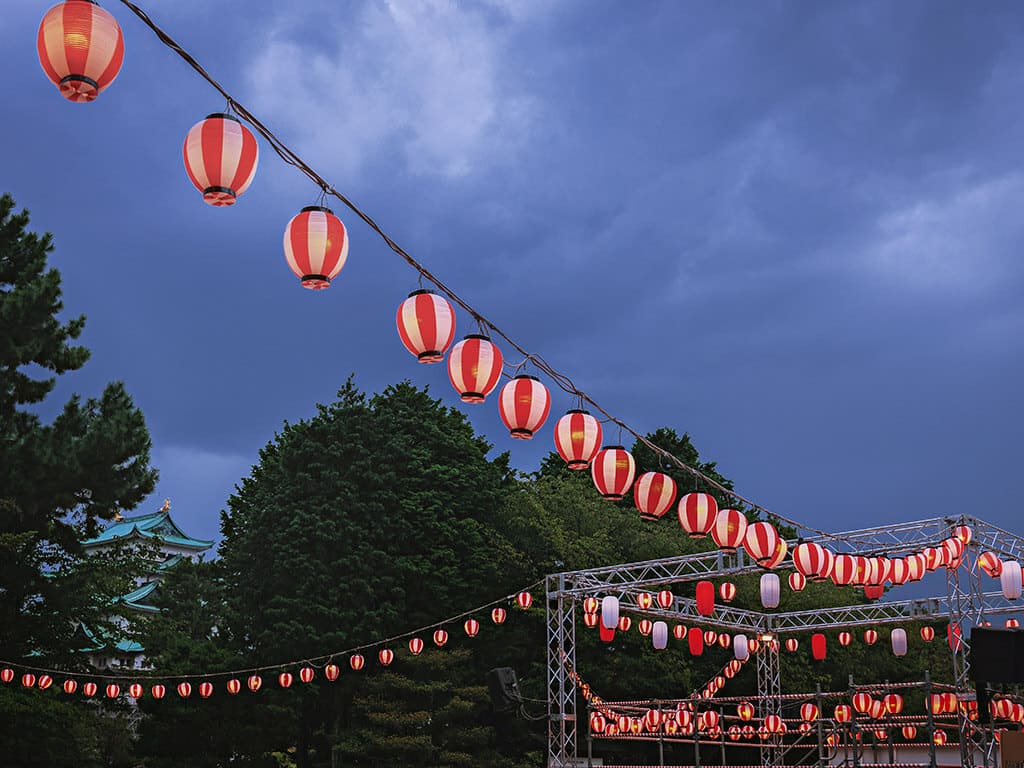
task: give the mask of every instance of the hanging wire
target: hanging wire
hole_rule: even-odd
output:
[[[377,234],[393,252],[419,273],[421,282],[425,278],[476,321],[482,334],[490,338],[493,333],[526,358],[532,359],[536,367],[553,381],[556,386],[605,417],[605,421],[616,425],[678,470],[685,472],[704,485],[764,516],[778,520],[799,531],[806,531],[832,540],[855,543],[859,540],[837,535],[780,515],[726,487],[696,468],[688,465],[670,452],[656,445],[646,437],[610,413],[577,387],[571,378],[553,368],[542,356],[530,353],[490,320],[483,316],[449,286],[418,261],[384,231],[377,222],[306,163],[243,105],[236,100],[195,58],[152,20],[146,12],[130,0],[119,0],[151,30],[161,42],[177,54],[227,100],[229,107],[261,136],[285,163],[299,170],[327,195],[335,197]]]

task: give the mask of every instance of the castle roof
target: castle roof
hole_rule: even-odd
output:
[[[214,541],[196,539],[186,535],[172,519],[168,510],[160,510],[153,513],[124,518],[111,524],[96,537],[81,543],[87,549],[111,544],[117,541],[136,537],[155,541],[197,551],[205,551],[213,546]]]

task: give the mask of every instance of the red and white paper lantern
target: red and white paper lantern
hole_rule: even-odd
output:
[[[257,141],[251,131],[234,116],[224,113],[213,113],[192,127],[186,136],[183,147],[183,159],[188,176],[193,184],[203,195],[204,202],[216,207],[231,206],[249,187],[256,173],[259,153]],[[288,248],[286,237],[286,253]]]
[[[588,468],[592,460],[600,449],[602,438],[602,428],[600,422],[585,410],[575,409],[569,411],[557,421],[554,431],[554,441],[558,452],[571,470],[583,470]]]
[[[681,527],[692,538],[700,538],[706,536],[714,527],[718,512],[718,505],[716,499],[709,493],[690,493],[683,496],[680,500],[678,508],[678,516]]]
[[[448,370],[450,381],[464,403],[481,403],[497,386],[502,371],[503,359],[500,349],[485,336],[478,334],[470,334],[454,346],[448,358]]]
[[[674,503],[677,492],[677,485],[671,477],[661,472],[646,472],[638,477],[634,487],[634,499],[641,518],[647,520],[657,520],[664,516]]]
[[[453,309],[447,299],[429,290],[418,290],[410,293],[408,298],[399,306],[396,315],[396,324],[401,341],[408,351],[417,357],[418,363],[429,364],[440,362],[454,338],[455,328],[455,317]]]
[[[591,463],[591,470],[592,478],[596,488],[603,498],[614,501],[621,500],[628,491],[633,482],[635,470],[635,462],[631,453],[625,450],[624,446],[610,446],[598,452]]]
[[[348,233],[343,223],[327,208],[319,206],[308,206],[290,220],[286,227],[283,240],[286,259],[292,271],[300,280],[303,287],[313,290],[327,289],[331,282],[340,272],[347,260],[349,247]]]
[[[517,375],[502,388],[499,398],[499,409],[502,420],[514,439],[530,440],[547,419],[550,409],[550,395],[547,388],[537,377],[528,375]]]
[[[66,99],[79,103],[91,102],[115,80],[123,63],[124,43],[121,29],[112,15],[93,2],[86,0],[68,0],[51,8],[43,17],[37,34],[37,51],[42,68],[49,79]]]
[[[742,546],[748,524],[746,517],[736,509],[722,509],[715,516],[711,534],[718,547],[725,552],[732,553]]]

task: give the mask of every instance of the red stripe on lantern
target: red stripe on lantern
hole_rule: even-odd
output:
[[[504,385],[499,397],[499,411],[503,422],[514,439],[530,440],[547,419],[550,409],[550,395],[547,388],[537,377],[526,375],[518,375]]]
[[[471,333],[455,345],[448,358],[448,370],[450,381],[464,403],[482,403],[488,394],[496,387],[502,371],[503,359],[500,349],[485,336]]]

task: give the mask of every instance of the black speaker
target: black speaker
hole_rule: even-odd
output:
[[[519,689],[516,673],[512,668],[504,667],[492,669],[488,674],[488,684],[493,705],[498,710],[512,708],[522,704],[522,696]]]
[[[970,677],[976,681],[990,683],[1024,683],[1024,629],[999,629],[980,627],[974,627],[971,634],[969,664],[970,662]]]

